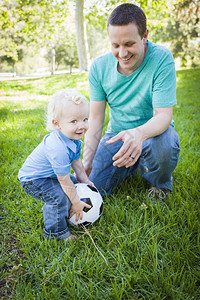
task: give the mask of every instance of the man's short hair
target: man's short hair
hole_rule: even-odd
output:
[[[127,3],[126,3],[116,7],[112,12],[109,18],[107,23],[107,27],[109,27],[109,25],[119,25],[117,26],[127,25],[130,23],[134,23],[137,27],[139,35],[143,38],[146,30],[146,18],[145,14],[141,8],[133,4]]]

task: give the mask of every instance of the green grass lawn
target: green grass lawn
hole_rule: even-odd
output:
[[[17,180],[17,173],[27,156],[38,144],[46,133],[45,128],[45,110],[49,95],[66,86],[76,87],[88,98],[88,83],[86,74],[62,75],[37,79],[15,80],[0,83],[1,168],[0,229],[0,299],[133,299],[200,299],[200,278],[199,251],[200,183],[199,179],[200,161],[200,90],[199,86],[200,78],[200,69],[188,69],[177,71],[177,94],[178,104],[174,108],[175,127],[179,134],[181,145],[180,161],[174,173],[174,192],[165,203],[156,202],[151,200],[147,197],[147,184],[138,176],[125,182],[110,197],[104,197],[104,212],[98,223],[84,230],[79,228],[70,228],[72,232],[78,236],[77,242],[67,244],[63,241],[46,241],[43,237],[43,225],[42,204],[24,193]]]

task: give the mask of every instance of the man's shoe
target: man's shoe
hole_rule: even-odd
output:
[[[158,188],[157,188],[153,186],[148,190],[149,194],[148,192],[148,197],[151,198],[151,197],[157,199],[157,200],[159,199],[163,200],[168,198],[168,194],[170,191],[166,189]]]

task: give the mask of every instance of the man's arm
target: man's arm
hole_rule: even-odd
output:
[[[89,128],[85,135],[84,145],[83,158],[83,164],[86,172],[89,177],[89,173],[90,174],[92,166],[92,161],[94,157],[97,147],[101,138],[105,116],[106,100],[102,101],[92,101],[91,100],[90,105]]]
[[[153,112],[154,114],[152,118],[147,122],[143,125],[136,128],[124,131],[121,132],[109,140],[106,144],[111,144],[117,142],[115,141],[121,140],[124,142],[123,145],[118,152],[114,155],[113,159],[114,161],[113,165],[120,167],[124,166],[129,167],[135,164],[139,157],[142,151],[142,147],[143,141],[161,134],[168,129],[172,119],[173,107],[154,108]],[[129,156],[131,155],[134,159]]]

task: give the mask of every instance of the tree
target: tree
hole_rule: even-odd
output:
[[[87,71],[88,69],[88,57],[87,59],[88,53],[87,55],[88,51],[87,43],[86,32],[85,23],[83,9],[84,11],[84,0],[76,0],[75,16],[76,30],[77,47],[78,51],[79,63],[79,67],[80,71]]]
[[[76,39],[75,35],[68,32],[69,33],[65,32],[64,33],[61,37],[57,39],[55,45],[54,44],[55,55],[55,59],[56,69],[61,65],[69,66],[70,68],[70,74],[72,71],[72,67],[74,66],[78,67],[78,56],[76,44]],[[51,52],[51,47],[48,52],[48,56],[47,58],[50,64],[52,59]]]
[[[60,64],[65,64],[65,65],[70,67],[70,73],[72,73],[72,67],[74,66],[78,67],[78,57],[76,47],[76,45],[72,45],[71,43],[67,45],[65,44],[60,44],[56,50],[56,62],[57,66]]]
[[[173,54],[175,58],[180,58],[181,60],[182,66],[186,66],[188,60],[191,60],[191,64],[193,67],[198,65],[200,62],[199,56],[200,50],[200,45],[199,36],[200,30],[199,19],[200,5],[199,1],[195,0],[182,0],[180,1],[174,1],[174,2],[170,10],[170,17],[168,20],[167,26],[162,29],[158,32],[158,35],[163,42],[170,41],[171,45],[171,49]]]
[[[25,44],[32,43],[36,43],[40,46],[50,42],[55,29],[55,25],[59,25],[65,20],[67,13],[67,9],[66,0],[19,0],[7,0],[0,6],[0,24],[1,28],[0,37],[0,57],[6,56],[13,59],[14,61],[18,61],[18,54],[23,42]],[[18,42],[21,41],[21,44]]]
[[[0,57],[0,62],[4,62],[6,61],[8,65],[12,67],[12,72],[14,77],[15,70],[15,66],[16,60],[11,57],[7,55],[3,56]],[[17,49],[17,53],[18,61],[22,61],[24,54],[23,49],[19,49],[18,51]]]
[[[107,21],[110,14],[113,10],[116,7],[121,4],[127,3],[131,3],[133,1],[127,0],[92,0],[94,1],[89,1],[88,4],[86,12],[86,17],[89,23],[94,25],[95,27],[100,25],[102,28],[106,29],[107,25]],[[141,7],[144,11],[146,15],[149,22],[151,22],[152,19],[161,20],[165,17],[166,17],[168,13],[167,0],[137,0],[133,3]]]

